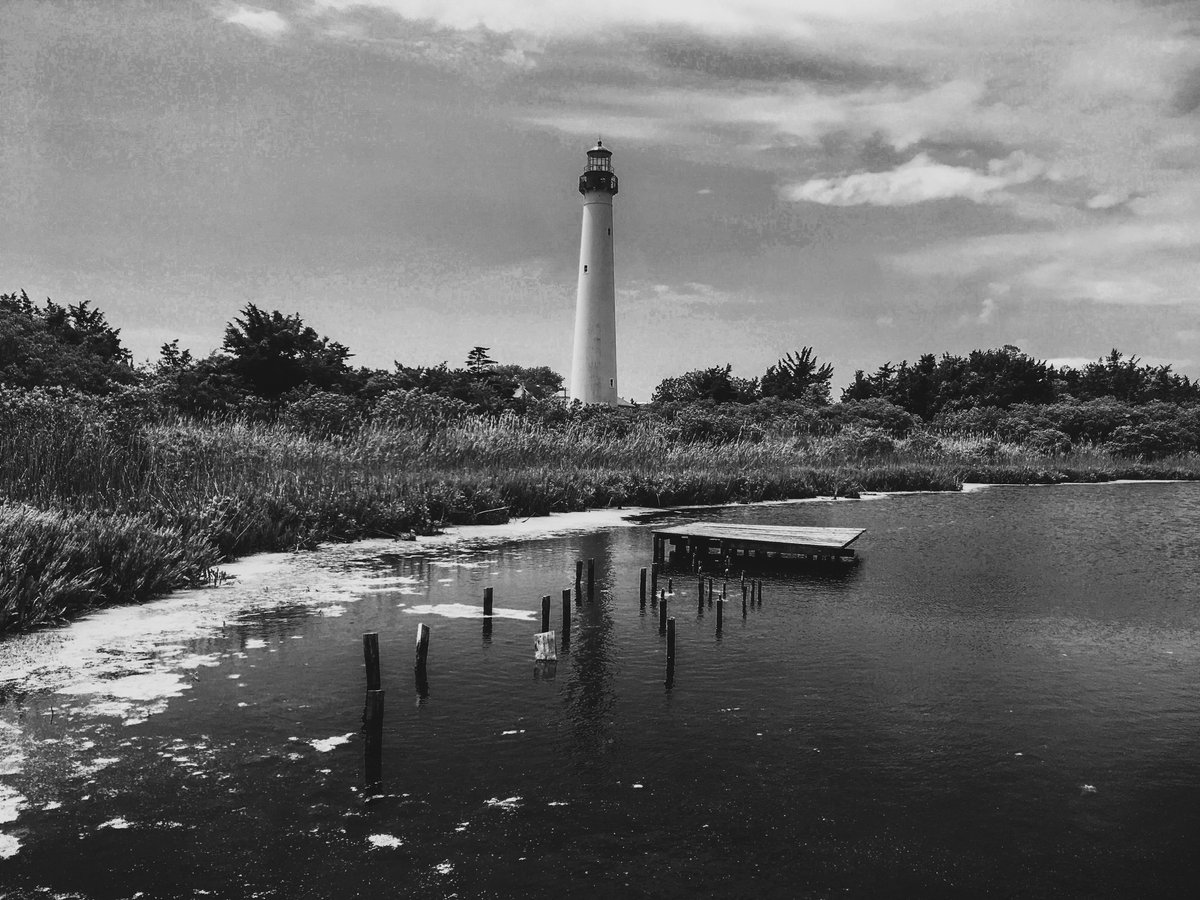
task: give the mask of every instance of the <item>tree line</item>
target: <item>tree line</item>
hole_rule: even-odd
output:
[[[983,434],[1035,444],[1053,453],[1080,442],[1104,442],[1125,455],[1155,456],[1200,449],[1200,384],[1164,365],[1152,366],[1116,350],[1079,368],[1049,365],[1012,346],[883,364],[869,374],[859,369],[836,403],[832,398],[833,366],[820,360],[810,345],[784,355],[758,377],[738,377],[727,363],[662,379],[648,404],[631,411],[573,407],[563,401],[563,377],[546,366],[529,367],[498,363],[484,346],[472,347],[463,365],[407,365],[397,360],[390,370],[353,366],[349,348],[316,332],[299,317],[247,303],[225,327],[221,348],[199,359],[174,340],[163,345],[156,361],[137,366],[103,312],[88,304],[35,303],[23,292],[0,295],[0,385],[17,388],[55,388],[102,396],[121,396],[126,406],[140,404],[195,417],[231,414],[288,422],[321,433],[339,433],[375,415],[441,421],[472,413],[497,414],[508,411],[534,416],[549,424],[587,419],[619,435],[638,416],[655,418],[679,440],[753,440],[763,429],[785,427],[799,434],[833,434],[848,427],[902,438],[916,430]]]

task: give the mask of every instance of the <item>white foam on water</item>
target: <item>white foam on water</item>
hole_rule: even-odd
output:
[[[118,830],[124,830],[130,828],[131,824],[122,817],[117,817],[106,821],[97,826],[97,830],[107,828]]]
[[[26,798],[14,789],[4,784],[0,784],[0,823],[15,821],[26,804]]]
[[[345,614],[346,608],[340,604],[323,608],[317,610],[317,614],[326,617],[339,617]]]
[[[26,756],[21,744],[23,733],[19,726],[0,720],[0,776],[20,774]]]
[[[386,834],[372,834],[366,838],[373,848],[381,849],[388,848],[394,848],[402,846],[403,841],[394,835]]]
[[[218,654],[194,654],[174,662],[174,665],[185,670],[194,670],[200,667],[216,667],[220,665]]]
[[[16,837],[0,832],[0,859],[7,859],[13,857],[18,853],[21,846],[20,842]]]
[[[422,580],[419,576],[405,575],[398,575],[394,576],[370,576],[370,585],[408,585],[419,584]],[[387,588],[381,587],[376,588],[368,588],[382,590]]]
[[[116,678],[92,678],[59,687],[59,693],[71,696],[83,696],[91,698],[81,706],[73,707],[72,711],[86,715],[120,718],[125,726],[140,724],[146,721],[148,717],[165,711],[169,699],[181,696],[192,687],[179,672],[156,671]]]
[[[59,801],[49,801],[42,806],[42,811],[51,811],[62,807],[62,803]]]
[[[434,867],[434,871],[438,874],[443,876],[451,874],[453,870],[453,865],[448,861],[444,861]]]
[[[502,800],[495,798],[488,799],[484,804],[489,807],[505,809],[509,810],[514,809],[523,801],[519,796],[514,796]]]
[[[319,752],[328,752],[341,745],[346,744],[354,737],[354,732],[343,735],[330,737],[325,739],[316,739],[310,740],[307,742]]]
[[[267,643],[265,640],[257,638],[249,638],[245,644],[245,649],[262,649],[266,647]]]
[[[403,611],[408,614],[433,615],[456,619],[471,618],[484,618],[482,607],[459,603],[448,603],[446,604],[430,604],[405,607]],[[532,620],[539,614],[533,611],[502,608],[493,608],[493,618],[498,618],[522,620]]]

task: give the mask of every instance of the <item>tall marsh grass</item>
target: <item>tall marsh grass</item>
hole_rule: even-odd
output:
[[[135,411],[109,409],[101,402],[49,393],[0,391],[0,632],[52,621],[97,604],[136,601],[210,577],[218,561],[255,551],[305,547],[318,541],[435,531],[442,524],[498,521],[551,512],[610,506],[722,503],[831,495],[853,497],[864,491],[957,490],[964,481],[1044,482],[1132,477],[1198,477],[1200,466],[1193,456],[1144,465],[1115,459],[1088,445],[1055,457],[985,436],[911,435],[904,439],[850,429],[823,437],[765,428],[728,440],[681,443],[659,422],[634,417],[619,428],[574,420],[557,426],[512,414],[378,421],[342,435],[316,436],[292,425],[238,420],[140,420]]]

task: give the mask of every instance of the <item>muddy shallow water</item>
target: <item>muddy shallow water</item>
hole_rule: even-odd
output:
[[[638,568],[649,564],[649,526],[611,514],[532,521],[517,529],[487,529],[422,545],[375,542],[252,558],[231,566],[231,583],[0,643],[0,895],[79,897],[577,896],[1120,896],[1180,894],[1200,875],[1193,848],[1200,835],[1200,549],[1200,484],[1032,487],[730,508],[692,516],[780,524],[862,526],[861,564],[845,570],[766,570],[763,603],[743,610],[736,580],[721,633],[712,607],[698,608],[695,578],[679,573],[668,607],[679,628],[675,686],[665,690],[657,610],[638,605]],[[386,703],[379,797],[366,790],[361,719],[364,685],[361,634],[379,632]],[[597,600],[572,604],[570,640],[563,643],[559,597],[580,558],[597,560]],[[560,658],[555,668],[533,663],[541,595],[552,595]],[[412,643],[418,621],[432,627],[427,685],[414,680]],[[496,615],[488,628],[480,609],[484,586],[495,588]]]

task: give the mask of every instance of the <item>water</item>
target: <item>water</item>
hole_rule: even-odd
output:
[[[638,568],[649,563],[649,527],[607,519],[591,530],[501,542],[494,536],[420,549],[382,542],[242,562],[237,582],[0,645],[0,893],[14,897],[510,897],[869,896],[1190,896],[1200,873],[1194,847],[1200,835],[1200,549],[1200,484],[1124,484],[1022,488],[710,510],[696,517],[781,524],[865,527],[858,566],[843,571],[767,571],[763,603],[742,613],[738,582],[719,635],[713,607],[698,611],[695,578],[677,574],[669,609],[679,627],[675,686],[664,689],[664,643],[654,608],[638,608]],[[364,784],[361,633],[379,631],[386,696],[381,795],[372,799]],[[569,643],[561,641],[560,589],[572,583],[576,558],[595,558],[600,597],[574,606]],[[554,670],[534,665],[531,645],[543,594],[551,594],[561,657]],[[416,623],[432,626],[427,690],[419,697],[411,665]],[[489,633],[478,614],[484,586],[494,586],[498,614]]]

